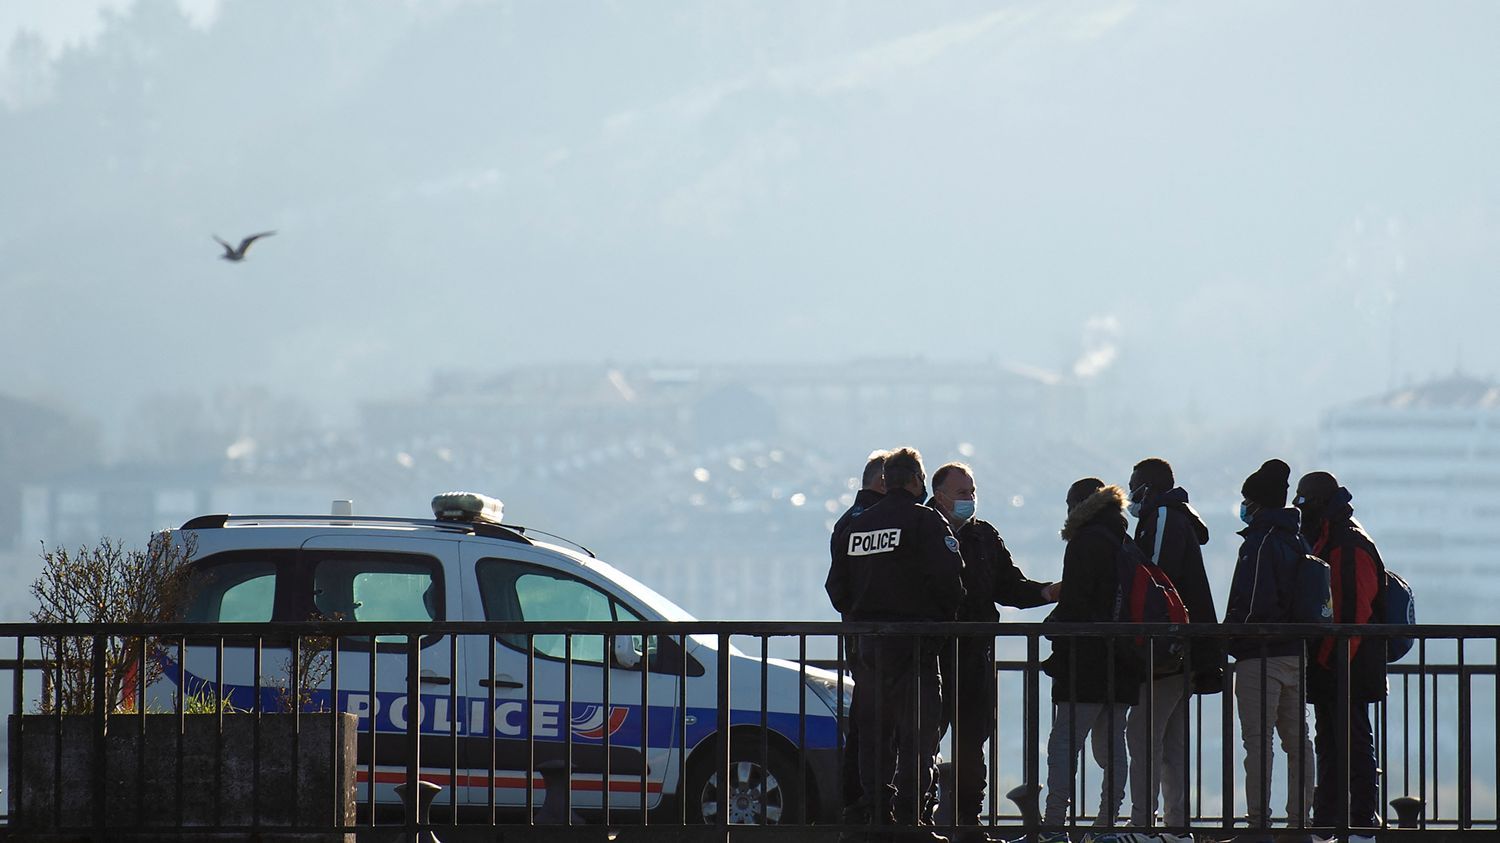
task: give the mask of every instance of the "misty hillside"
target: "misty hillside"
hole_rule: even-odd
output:
[[[858,4],[730,3],[710,7],[457,2],[219,3],[208,20],[191,21],[169,0],[139,0],[109,17],[97,38],[51,59],[38,35],[17,31],[6,48],[0,117],[0,357],[0,390],[88,407],[132,400],[164,383],[245,383],[293,393],[332,413],[357,398],[418,392],[432,368],[585,360],[785,361],[917,352],[939,360],[1011,360],[1067,374],[1084,361],[1086,325],[1113,325],[1105,366],[1124,367],[1132,380],[1185,385],[1152,397],[1163,409],[1310,422],[1322,407],[1463,362],[1486,372],[1500,353],[1487,309],[1499,259],[1497,66],[1488,57],[1500,10],[1491,5],[1391,6],[1371,16],[1359,4],[1271,4],[1207,9],[1187,3]],[[210,234],[231,238],[276,228],[240,266],[221,262]]]

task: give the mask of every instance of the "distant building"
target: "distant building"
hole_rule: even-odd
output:
[[[1416,591],[1421,621],[1435,623],[1492,620],[1500,591],[1500,482],[1500,384],[1455,374],[1331,410],[1321,421],[1319,454],[1321,465],[1334,472],[1353,495],[1356,515],[1376,540],[1386,564],[1406,577]]]

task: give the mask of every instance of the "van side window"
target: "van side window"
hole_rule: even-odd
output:
[[[479,562],[476,569],[486,619],[496,621],[595,621],[640,620],[639,616],[597,588],[581,580],[542,567],[495,559],[486,559]],[[601,664],[605,662],[604,637],[597,635],[573,635],[572,640],[572,656],[575,662]],[[538,656],[562,659],[567,655],[566,636],[559,634],[538,634],[531,637]],[[521,650],[526,649],[526,635],[509,634],[497,636],[508,645]]]
[[[319,559],[313,567],[312,584],[312,600],[314,612],[323,618],[362,622],[385,621],[405,621],[426,622],[444,619],[442,584],[435,572],[437,562],[422,557],[406,560],[385,556],[377,557],[341,556]],[[405,635],[382,635],[377,637],[377,643],[405,642]],[[368,640],[361,637],[349,639],[353,642]]]
[[[267,622],[272,620],[275,606],[276,564],[267,560],[238,560],[206,565],[195,570],[189,585],[188,603],[183,615],[184,620],[192,622]]]

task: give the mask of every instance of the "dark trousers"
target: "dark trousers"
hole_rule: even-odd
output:
[[[862,636],[858,645],[861,673],[855,692],[855,705],[859,718],[857,747],[860,785],[871,810],[871,821],[878,823],[918,824],[922,817],[924,801],[931,786],[938,741],[940,697],[938,683],[938,643],[914,636],[868,636]]]
[[[1348,779],[1346,784],[1341,761],[1346,748],[1338,727],[1338,705],[1332,701],[1314,701],[1316,774],[1313,820],[1316,825],[1345,826],[1345,804],[1342,797],[1347,793],[1348,825],[1354,828],[1373,828],[1379,823],[1379,788],[1369,704],[1354,702],[1349,707]]]
[[[854,636],[844,636],[845,646],[845,662],[852,677],[854,685],[848,718],[843,755],[841,759],[842,804],[846,814],[845,821],[855,820],[850,814],[860,811],[864,806],[862,799],[864,791],[861,785],[859,769],[860,701],[860,686],[862,682],[862,667],[858,655],[858,638]]]
[[[986,785],[985,745],[993,735],[996,719],[996,687],[993,665],[993,638],[965,636],[945,643],[940,654],[942,701],[941,731],[952,730],[952,743],[954,787],[944,794],[944,803],[938,807],[939,824],[968,825],[978,824]]]

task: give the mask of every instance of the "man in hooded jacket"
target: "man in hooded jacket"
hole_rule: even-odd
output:
[[[1164,657],[1160,647],[1152,681],[1142,685],[1140,699],[1129,710],[1126,738],[1130,755],[1131,826],[1153,826],[1158,791],[1164,803],[1164,822],[1167,827],[1184,827],[1187,823],[1187,788],[1188,702],[1192,693],[1214,693],[1222,689],[1221,647],[1211,638],[1191,641],[1188,663]],[[1207,526],[1189,503],[1187,491],[1176,485],[1172,468],[1166,460],[1152,457],[1136,463],[1129,481],[1131,515],[1137,518],[1134,537],[1137,547],[1172,580],[1193,624],[1217,624],[1217,613],[1204,565],[1201,547],[1210,539]]]
[[[1105,733],[1101,798],[1095,826],[1115,826],[1126,785],[1128,766],[1125,743],[1126,710],[1137,699],[1144,675],[1140,661],[1128,642],[1108,638],[1052,636],[1052,654],[1042,667],[1053,680],[1052,694],[1055,711],[1047,749],[1047,787],[1043,825],[1060,827],[1066,819],[1079,757],[1091,732]],[[1060,535],[1067,542],[1058,602],[1046,621],[1065,623],[1114,621],[1118,587],[1117,556],[1128,541],[1124,490],[1091,477],[1074,482],[1067,494],[1068,515]],[[1053,833],[1040,839],[1067,840]]]
[[[1308,697],[1313,704],[1316,727],[1317,782],[1313,808],[1315,825],[1372,829],[1380,824],[1378,782],[1369,705],[1386,697],[1386,647],[1382,640],[1363,640],[1357,636],[1342,641],[1326,637],[1315,644],[1308,659]],[[1329,472],[1313,472],[1300,478],[1294,502],[1302,514],[1301,531],[1316,555],[1329,563],[1334,624],[1377,624],[1385,615],[1386,587],[1385,569],[1376,546],[1353,515],[1352,496]],[[1339,725],[1339,693],[1338,670],[1343,663],[1342,656],[1348,660],[1348,742],[1342,740]],[[1347,645],[1347,655],[1337,652]]]
[[[1268,828],[1273,728],[1287,753],[1288,783],[1286,811],[1291,828],[1306,827],[1313,801],[1312,748],[1303,700],[1302,640],[1298,638],[1231,638],[1226,648],[1235,659],[1235,695],[1245,753],[1245,784],[1250,826],[1254,829]],[[1225,613],[1225,623],[1292,623],[1299,568],[1310,549],[1299,533],[1300,511],[1286,505],[1290,468],[1281,460],[1271,459],[1249,476],[1242,486],[1241,520],[1246,523]],[[1254,831],[1247,841],[1266,839]]]

